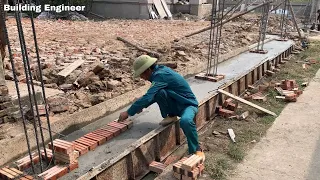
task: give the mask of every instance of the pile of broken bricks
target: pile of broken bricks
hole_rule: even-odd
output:
[[[79,138],[72,142],[67,141],[59,139],[54,139],[53,144],[49,143],[46,152],[49,162],[53,160],[53,155],[52,150],[54,150],[54,161],[56,165],[38,175],[37,178],[48,180],[57,179],[61,177],[75,169],[79,167],[78,160],[79,157],[85,154],[89,151],[93,151],[96,147],[105,143],[111,139],[119,135],[129,129],[133,126],[133,122],[131,120],[127,120],[122,122],[111,122],[101,128],[87,134]],[[37,164],[40,160],[38,153],[34,152],[31,154],[32,162],[30,160],[30,155],[26,156],[14,162],[14,166],[20,171],[24,171],[31,167],[32,163]],[[41,158],[46,160],[45,152],[42,148],[41,151]]]
[[[226,118],[233,119],[243,120],[247,118],[249,116],[249,112],[248,111],[244,112],[240,115],[236,115],[236,111],[239,107],[238,102],[234,102],[234,100],[232,98],[228,98],[223,102],[222,106],[218,106],[217,108],[218,112],[219,115]]]
[[[278,93],[281,96],[277,96],[274,98],[279,99],[283,99],[288,102],[295,102],[297,101],[297,97],[301,95],[304,92],[301,90],[299,90],[298,86],[295,80],[284,80],[280,83],[276,83],[276,85],[275,89]],[[307,83],[303,83],[302,86],[307,86]]]

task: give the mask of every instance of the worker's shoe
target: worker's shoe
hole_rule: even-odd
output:
[[[177,116],[169,117],[169,116],[165,118],[159,123],[159,124],[163,126],[165,126],[169,124],[178,120]]]
[[[195,154],[198,156],[202,158],[203,162],[205,161],[205,155],[202,149],[198,149],[200,150],[197,150]]]

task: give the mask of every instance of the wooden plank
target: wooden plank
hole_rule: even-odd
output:
[[[66,78],[64,77],[66,77],[71,73],[85,62],[84,60],[78,60],[74,62],[64,69],[58,73],[58,76]]]
[[[168,18],[172,18],[172,13],[171,13],[165,0],[161,0],[162,5],[166,13]]]
[[[162,5],[160,0],[153,0],[155,6],[157,11],[158,12],[161,19],[167,16],[167,15]]]
[[[259,106],[248,101],[239,97],[229,93],[221,89],[218,89],[218,93],[219,92],[228,96],[232,98],[248,105],[264,112],[271,115],[276,116],[278,116],[275,113],[268,110]]]

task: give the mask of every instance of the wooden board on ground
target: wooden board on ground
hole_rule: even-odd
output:
[[[64,69],[58,73],[58,76],[66,78],[64,77],[66,77],[71,73],[85,62],[84,60],[78,60],[74,62]]]
[[[268,114],[275,116],[278,116],[275,113],[268,110],[259,106],[248,101],[239,97],[229,93],[221,89],[218,89],[219,92],[228,96],[232,98],[248,105],[255,108],[260,110]]]

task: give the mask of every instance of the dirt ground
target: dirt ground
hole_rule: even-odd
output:
[[[308,150],[309,154],[302,155],[296,158],[283,155],[282,167],[277,160],[282,159],[282,155],[276,155],[283,153],[287,154],[291,152],[295,154],[295,147],[300,148],[294,145],[304,141],[306,137],[300,132],[292,133],[299,129],[296,127],[292,129],[288,128],[282,129],[278,128],[288,126],[293,127],[300,123],[296,121],[306,121],[305,117],[299,120],[300,115],[293,115],[294,112],[309,111],[309,109],[317,109],[317,105],[308,103],[310,100],[310,93],[315,90],[316,86],[313,86],[312,90],[306,96],[298,97],[297,102],[285,102],[281,99],[277,99],[274,97],[280,95],[270,86],[262,93],[268,97],[266,102],[253,101],[254,103],[274,112],[278,115],[281,114],[276,122],[275,117],[263,115],[258,111],[243,104],[240,104],[241,108],[237,110],[237,115],[249,110],[249,116],[244,120],[231,119],[219,117],[215,118],[215,122],[212,129],[200,137],[203,146],[206,154],[206,172],[201,179],[214,179],[218,180],[227,179],[232,179],[234,174],[236,179],[284,179],[280,177],[287,179],[292,179],[292,177],[302,177],[307,174],[306,170],[308,166],[308,162],[316,162],[317,160],[310,160],[313,148]],[[288,64],[281,65],[280,72],[271,77],[265,78],[259,85],[266,85],[271,83],[280,82],[285,79],[295,79],[300,89],[305,89],[300,84],[311,81],[320,67],[320,61],[318,49],[320,45],[319,41],[310,45],[309,49],[297,55],[291,57]],[[304,164],[301,170],[289,159],[299,159],[305,157],[307,158],[303,160]],[[236,143],[232,142],[227,132],[229,128],[233,129],[236,135]],[[275,122],[277,125],[269,130],[271,132],[267,134],[267,139],[263,138],[269,128]],[[313,146],[318,139],[318,136],[314,136]],[[288,171],[292,172],[293,175],[284,176]],[[315,64],[311,64],[309,60],[316,60]],[[313,110],[315,118],[318,111]],[[240,162],[239,168],[235,173],[236,167]],[[298,168],[294,174],[293,166]],[[285,171],[286,166],[290,166],[289,170]],[[315,168],[310,167],[313,174]],[[303,68],[302,64],[306,64],[306,69]],[[297,117],[293,123],[292,119],[293,117]],[[303,103],[307,106],[302,109]],[[311,132],[316,129],[311,127]],[[312,175],[308,178],[315,179]],[[288,146],[292,148],[287,151]],[[286,107],[282,114],[282,110]],[[306,146],[302,146],[305,150]],[[262,166],[267,163],[269,165]],[[301,137],[302,139],[295,139]],[[248,157],[245,156],[249,153]]]
[[[146,83],[142,80],[132,80],[132,64],[135,58],[143,53],[117,40],[118,36],[126,39],[142,47],[161,54],[159,61],[177,63],[176,72],[184,71],[200,63],[206,63],[207,59],[209,35],[208,31],[177,42],[172,41],[177,38],[208,26],[210,21],[194,21],[176,20],[172,21],[158,20],[111,20],[99,22],[89,21],[82,22],[78,21],[51,21],[35,20],[39,50],[45,87],[64,90],[66,92],[49,100],[50,119],[55,120],[64,115],[71,114],[79,111],[138,88]],[[223,27],[221,47],[221,54],[229,53],[234,49],[250,45],[257,42],[258,25],[256,23],[259,17],[254,14],[250,14],[237,19]],[[13,18],[9,18],[7,25],[17,73],[22,83],[25,79],[23,69],[20,46],[18,42],[17,28]],[[40,78],[37,70],[36,57],[32,36],[31,25],[29,19],[23,19],[23,24],[28,53],[33,71],[33,77],[36,84]],[[17,123],[5,123],[0,126],[0,139],[13,138],[18,130],[22,132],[22,125],[14,125]],[[57,74],[73,62],[82,58],[86,62],[62,80]],[[269,22],[269,32],[278,32],[279,22],[279,17],[271,16]],[[12,80],[12,70],[7,57],[5,63],[7,80]],[[101,67],[100,72],[93,73],[94,67]]]

